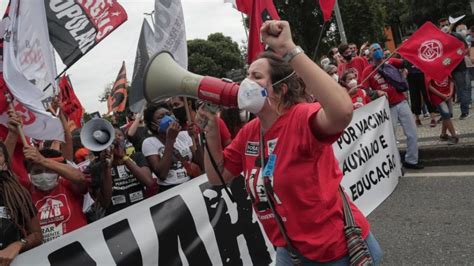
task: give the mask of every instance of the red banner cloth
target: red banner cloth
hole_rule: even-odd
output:
[[[323,14],[324,22],[326,22],[330,20],[333,12],[336,1],[337,0],[319,0],[319,4],[322,12]]]
[[[252,63],[260,53],[264,51],[264,45],[260,41],[260,29],[264,21],[271,20],[279,20],[280,18],[272,0],[237,0],[236,2],[238,10],[250,17],[250,28],[248,48],[248,64]]]
[[[81,127],[81,120],[83,113],[83,108],[79,100],[75,94],[69,79],[68,75],[63,75],[60,80],[59,85],[60,89],[61,109],[62,111],[68,119],[73,121],[78,129]]]
[[[407,60],[424,72],[427,76],[431,77],[437,81],[441,82],[450,75],[453,70],[464,60],[465,54],[467,48],[464,43],[453,36],[445,33],[438,29],[435,25],[430,22],[427,22],[421,27],[406,41],[398,48],[397,52]]]

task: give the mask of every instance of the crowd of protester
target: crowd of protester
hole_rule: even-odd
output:
[[[198,111],[206,103],[182,97],[174,97],[161,102],[148,104],[142,113],[129,114],[126,125],[115,125],[115,140],[110,147],[100,152],[89,151],[80,141],[80,129],[70,130],[64,116],[60,113],[64,129],[65,141],[61,143],[50,141],[35,141],[23,147],[24,164],[18,162],[12,167],[12,158],[18,158],[19,128],[22,124],[20,116],[13,111],[9,111],[8,133],[0,145],[0,218],[1,224],[0,249],[0,262],[7,264],[19,253],[52,240],[152,196],[184,183],[204,173],[205,158],[201,132],[205,118],[201,117]],[[363,44],[359,49],[355,43],[344,44],[331,48],[327,56],[322,57],[319,66],[345,89],[352,100],[354,109],[360,108],[378,97],[387,97],[390,107],[393,127],[401,126],[407,138],[407,151],[404,161],[405,168],[422,169],[423,165],[419,162],[416,127],[421,125],[420,114],[425,113],[431,117],[429,126],[434,127],[441,123],[440,140],[454,145],[460,141],[453,120],[453,101],[460,103],[461,114],[460,121],[468,117],[471,103],[471,72],[473,68],[474,54],[471,50],[471,33],[464,24],[450,25],[444,18],[440,23],[440,29],[463,41],[466,48],[466,58],[443,83],[426,79],[422,71],[401,58],[390,57],[390,52],[378,44]],[[254,117],[250,113],[237,109],[223,109],[216,112],[222,149],[228,146],[245,124]],[[407,80],[409,91],[401,92],[396,84],[390,83],[392,79]],[[311,103],[315,99],[310,95],[303,100]],[[386,75],[392,75],[389,82]],[[384,71],[374,71],[378,67]]]

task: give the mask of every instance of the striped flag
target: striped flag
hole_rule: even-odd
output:
[[[123,62],[120,70],[112,89],[110,95],[108,99],[108,113],[115,112],[120,112],[124,111],[126,107],[127,97],[127,86],[126,71],[125,62]]]

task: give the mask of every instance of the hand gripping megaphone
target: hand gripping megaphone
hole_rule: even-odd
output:
[[[238,84],[224,79],[220,79],[208,76],[202,76],[189,72],[177,64],[172,56],[169,52],[160,52],[151,59],[146,68],[144,76],[144,87],[143,85],[145,99],[149,102],[156,102],[163,99],[175,96],[185,96],[195,98],[218,105],[229,107],[237,107],[237,97],[239,85]]]
[[[83,126],[81,130],[80,137],[82,143],[84,147],[92,151],[97,152],[102,151],[106,149],[114,142],[115,138],[115,130],[111,124],[111,123],[104,119],[100,118],[94,118],[89,121]]]

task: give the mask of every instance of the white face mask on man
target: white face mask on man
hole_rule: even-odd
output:
[[[57,186],[58,182],[58,174],[56,173],[42,173],[38,174],[30,175],[31,179],[31,183],[40,190],[43,191],[47,191],[51,190]]]

